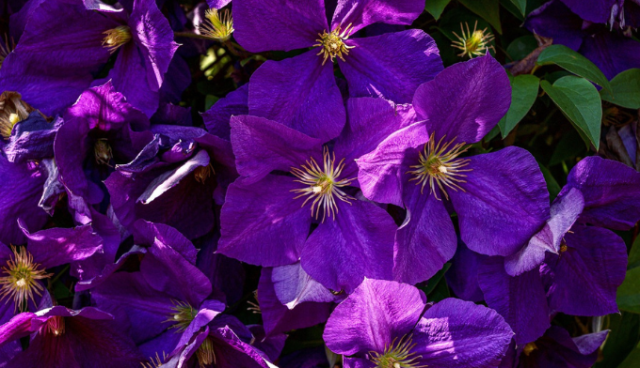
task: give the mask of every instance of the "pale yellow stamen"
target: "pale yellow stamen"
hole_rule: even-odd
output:
[[[204,184],[208,178],[215,174],[215,170],[211,164],[207,164],[209,165],[197,167],[194,171],[194,175],[197,182]]]
[[[102,45],[108,49],[110,53],[114,53],[118,48],[126,44],[131,41],[132,37],[130,28],[127,26],[119,26],[102,33],[106,35],[103,40]]]
[[[313,47],[320,47],[320,52],[316,55],[323,55],[323,66],[329,58],[333,62],[337,56],[340,60],[345,61],[344,56],[348,55],[350,49],[354,48],[356,46],[350,46],[344,43],[352,33],[352,24],[350,24],[343,30],[341,30],[341,26],[336,27],[331,33],[327,33],[326,29],[322,34],[318,34],[320,38],[315,40],[319,43],[313,45]]]
[[[309,196],[302,204],[303,207],[309,200],[313,199],[311,207],[311,215],[317,219],[322,206],[323,214],[322,222],[327,217],[333,217],[334,221],[338,210],[336,198],[350,204],[349,200],[356,200],[339,189],[343,187],[349,186],[354,179],[346,179],[338,180],[345,166],[344,159],[335,166],[335,152],[332,156],[325,146],[323,154],[323,168],[321,169],[313,157],[305,163],[307,165],[302,165],[301,169],[297,168],[291,168],[291,173],[297,178],[296,182],[307,185],[306,188],[291,190],[295,193],[300,193],[293,199]]]
[[[110,162],[113,157],[112,149],[108,142],[107,138],[100,138],[95,142],[94,149],[94,153],[96,164],[110,166]]]
[[[30,113],[36,110],[21,99],[21,95],[17,92],[5,91],[0,96],[0,135],[5,138],[10,138],[14,126],[19,122],[27,119]]]
[[[15,47],[15,42],[13,41],[13,37],[10,41],[9,38],[5,33],[4,37],[4,46],[1,42],[0,45],[0,68],[1,68],[4,61],[8,55],[12,52]]]
[[[198,311],[192,307],[189,303],[177,301],[173,300],[174,307],[172,307],[172,312],[169,316],[164,322],[169,322],[174,323],[170,328],[177,329],[177,333],[178,332],[184,331],[190,324],[196,316]]]
[[[166,361],[167,357],[165,352],[163,350],[163,353],[162,360],[157,352],[156,353],[155,357],[150,357],[148,362],[141,363],[142,367],[145,368],[160,368]]]
[[[495,50],[494,46],[490,45],[490,42],[494,40],[494,35],[487,31],[487,28],[481,30],[477,29],[477,20],[472,31],[470,31],[468,23],[465,23],[466,28],[466,32],[461,22],[461,36],[454,32],[453,33],[458,40],[457,40],[452,43],[452,47],[456,48],[462,51],[458,56],[463,57],[467,56],[470,58],[485,55],[489,49]]]
[[[227,9],[221,12],[216,9],[208,9],[205,13],[205,20],[199,28],[201,34],[215,40],[222,42],[227,41],[231,36],[234,31],[233,24],[233,20],[230,12]]]
[[[376,368],[424,368],[428,366],[424,365],[418,365],[419,361],[423,358],[410,351],[417,345],[411,341],[412,339],[410,335],[408,336],[403,336],[398,342],[396,337],[385,349],[383,353],[373,352],[369,353],[371,362],[376,365]]]
[[[216,364],[216,357],[214,349],[214,345],[213,341],[211,337],[207,337],[203,342],[196,352],[196,355],[200,368],[206,368]]]
[[[1,269],[6,276],[0,278],[0,302],[8,297],[12,297],[15,305],[14,311],[19,308],[23,311],[27,309],[28,300],[35,304],[34,294],[41,296],[44,289],[39,280],[46,279],[53,275],[45,272],[47,271],[38,264],[33,262],[33,256],[23,247],[17,247],[11,246],[13,255],[7,262],[6,266]]]
[[[439,200],[436,187],[441,190],[448,200],[448,195],[445,186],[454,190],[465,190],[458,185],[465,182],[466,174],[462,173],[472,171],[469,169],[462,169],[471,161],[468,159],[461,159],[457,157],[468,150],[464,142],[453,145],[455,138],[453,140],[443,144],[444,136],[436,143],[433,133],[428,143],[425,144],[423,152],[420,153],[420,164],[410,167],[417,170],[406,172],[415,176],[409,180],[417,180],[417,185],[421,185],[421,193],[428,182],[430,188],[430,192]]]

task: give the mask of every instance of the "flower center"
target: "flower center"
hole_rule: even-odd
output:
[[[527,356],[528,356],[534,351],[538,349],[537,345],[533,342],[526,344],[523,349],[523,353]]]
[[[11,246],[13,254],[2,269],[2,273],[7,276],[0,277],[0,300],[4,300],[5,297],[12,297],[15,305],[14,311],[19,308],[23,311],[26,310],[28,301],[31,300],[35,305],[34,293],[41,297],[44,287],[37,281],[48,278],[53,275],[46,273],[45,269],[38,264],[33,262],[33,256],[23,247],[17,247]]]
[[[184,331],[190,324],[197,315],[197,310],[195,309],[187,302],[173,301],[174,307],[170,309],[174,312],[170,314],[168,319],[163,322],[171,322],[175,323],[169,328],[175,328],[179,332]]]
[[[65,326],[64,317],[60,316],[54,316],[48,320],[45,326],[45,332],[50,335],[55,337],[62,336],[65,331]]]
[[[132,37],[130,28],[127,26],[119,26],[102,33],[106,35],[103,40],[102,45],[108,49],[110,53],[115,52],[118,48],[131,41]]]
[[[298,180],[294,181],[307,185],[306,188],[291,190],[295,193],[300,193],[294,199],[308,196],[301,206],[303,206],[312,199],[311,212],[312,217],[318,218],[321,206],[323,209],[323,215],[322,222],[327,217],[335,217],[338,211],[338,207],[336,202],[336,198],[347,203],[355,198],[349,196],[340,189],[351,184],[354,179],[347,179],[337,180],[344,168],[344,158],[335,166],[335,153],[331,154],[325,146],[323,154],[323,169],[320,168],[314,158],[306,161],[306,165],[302,165],[301,169],[292,167],[291,172]]]
[[[417,345],[413,342],[410,335],[405,335],[396,343],[397,338],[395,338],[389,346],[385,347],[384,353],[370,352],[370,359],[376,366],[376,368],[424,368],[428,366],[424,365],[417,365],[422,356],[416,356],[416,354],[410,351]]]
[[[423,152],[420,153],[420,165],[411,166],[414,170],[407,173],[415,176],[409,180],[417,180],[417,185],[421,185],[421,193],[428,182],[430,189],[430,195],[432,192],[438,201],[436,186],[442,191],[448,200],[448,196],[445,187],[455,190],[459,189],[465,191],[457,184],[466,182],[463,178],[467,177],[464,173],[472,170],[470,169],[462,169],[471,161],[468,159],[461,159],[457,157],[468,150],[464,142],[453,145],[455,139],[443,144],[444,136],[436,143],[432,133],[429,142],[425,144]]]
[[[0,96],[0,135],[6,139],[10,137],[14,126],[19,122],[28,118],[29,114],[36,110],[21,99],[21,95],[16,92],[5,91]]]
[[[211,164],[209,164],[205,166],[201,166],[197,167],[194,171],[194,174],[196,181],[202,184],[204,184],[207,179],[213,174],[215,174],[215,170]]]
[[[323,66],[329,58],[333,62],[337,56],[343,61],[345,61],[344,56],[348,54],[350,49],[354,48],[356,46],[348,46],[343,42],[348,39],[353,29],[351,23],[343,30],[341,30],[341,26],[339,26],[329,33],[325,30],[322,34],[318,34],[320,38],[315,40],[319,43],[313,45],[313,47],[320,47],[320,52],[316,55],[323,55]]]
[[[157,351],[155,357],[151,357],[149,358],[149,362],[141,363],[143,368],[157,368],[161,367],[165,362],[166,364],[167,357],[165,352],[163,350],[163,355],[161,359]]]
[[[458,56],[462,57],[467,56],[470,58],[485,55],[489,49],[496,49],[488,44],[494,40],[494,36],[486,28],[482,30],[477,29],[477,20],[472,31],[470,31],[468,23],[465,22],[466,32],[461,22],[461,36],[454,32],[453,33],[458,40],[457,40],[452,43],[452,47],[456,48],[462,51]]]
[[[95,142],[94,149],[95,160],[97,164],[109,166],[111,159],[113,158],[112,149],[108,142],[107,138],[100,138]]]
[[[214,364],[216,364],[216,358],[213,341],[211,337],[207,337],[200,346],[196,352],[196,355],[200,368],[205,368]]]
[[[199,28],[201,34],[215,40],[222,42],[227,41],[231,36],[234,31],[233,24],[233,20],[230,12],[227,10],[220,12],[216,9],[208,9],[205,13],[205,19]]]
[[[13,50],[15,48],[15,44],[13,41],[13,39],[9,40],[9,38],[5,33],[4,40],[4,44],[1,39],[0,42],[0,69],[1,67],[3,62],[6,58]]]

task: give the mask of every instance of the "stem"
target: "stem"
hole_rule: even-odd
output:
[[[211,41],[215,41],[212,38],[205,36],[189,32],[174,32],[174,36],[177,37],[185,37],[199,39]]]
[[[50,285],[53,285],[62,275],[63,274],[70,268],[70,266],[68,263],[52,280],[51,278]]]

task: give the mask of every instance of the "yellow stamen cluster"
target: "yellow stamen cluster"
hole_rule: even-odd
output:
[[[337,56],[340,60],[345,61],[344,56],[348,54],[350,49],[354,48],[355,46],[346,45],[344,41],[348,39],[353,29],[351,23],[343,30],[341,30],[341,26],[336,27],[333,31],[328,34],[326,30],[322,33],[318,34],[320,38],[315,40],[319,43],[313,45],[313,47],[320,47],[320,52],[316,55],[323,55],[323,66],[329,58],[333,62]]]
[[[455,138],[453,140],[443,144],[444,136],[436,143],[434,135],[432,134],[428,143],[425,144],[423,152],[420,153],[420,164],[410,167],[417,170],[407,172],[415,176],[409,180],[417,180],[417,185],[421,185],[421,193],[428,182],[430,188],[430,192],[438,199],[436,187],[440,189],[448,200],[448,196],[445,187],[455,190],[465,190],[458,185],[467,181],[463,180],[466,176],[463,172],[472,171],[469,169],[462,169],[469,164],[470,159],[461,159],[457,157],[468,150],[464,142],[453,145]]]
[[[461,36],[454,32],[453,33],[458,40],[457,40],[452,43],[452,47],[456,48],[462,51],[458,56],[463,57],[467,56],[471,58],[484,55],[491,49],[495,50],[494,46],[490,45],[490,42],[494,40],[494,35],[486,30],[487,28],[481,30],[477,29],[477,20],[472,31],[470,31],[468,23],[465,23],[466,29],[466,33],[462,22],[461,25]]]
[[[62,336],[65,331],[65,326],[64,317],[60,316],[55,316],[47,320],[45,327],[45,332],[50,335],[56,337]]]
[[[190,324],[196,316],[198,311],[195,309],[187,302],[173,301],[174,305],[172,309],[173,313],[171,313],[168,319],[163,322],[175,323],[169,328],[175,328],[179,332],[184,331]]]
[[[208,9],[205,13],[205,20],[199,28],[201,34],[215,40],[222,42],[227,41],[231,36],[234,31],[233,24],[233,20],[231,14],[228,10],[221,11],[221,12],[216,9]]]
[[[130,28],[127,26],[119,26],[102,33],[106,35],[103,40],[102,45],[108,49],[110,53],[114,53],[118,48],[126,44],[131,41],[132,37]]]
[[[167,357],[165,352],[163,352],[163,355],[161,359],[157,351],[155,357],[151,357],[149,358],[149,362],[145,362],[141,363],[142,367],[145,368],[160,368],[166,361]]]
[[[0,302],[7,297],[12,297],[15,305],[14,311],[19,308],[23,311],[27,309],[27,304],[29,300],[35,304],[34,294],[41,296],[44,288],[39,281],[50,277],[53,275],[45,272],[47,271],[38,264],[33,262],[33,256],[23,247],[17,247],[12,246],[13,255],[2,269],[2,273],[7,276],[0,277]]]
[[[523,353],[527,356],[528,356],[534,351],[538,349],[537,344],[536,346],[535,342],[531,342],[531,343],[526,344],[523,349]]]
[[[15,44],[12,38],[11,42],[6,34],[4,37],[4,45],[1,41],[0,44],[0,69],[2,66],[2,64],[6,57],[12,52],[15,47]]]
[[[96,163],[100,165],[104,165],[109,166],[112,158],[113,158],[112,149],[108,142],[107,138],[100,138],[95,142],[94,147],[94,154]]]
[[[194,171],[194,175],[197,182],[204,184],[208,178],[215,174],[215,170],[211,164],[207,164],[209,165],[197,167]]]
[[[211,366],[216,364],[216,357],[214,349],[214,345],[213,341],[211,337],[207,337],[203,342],[196,352],[196,355],[200,368],[207,368]]]
[[[26,119],[31,112],[35,111],[35,109],[21,99],[21,95],[17,92],[5,91],[0,96],[0,135],[5,138],[10,138],[14,126],[19,122]]]
[[[306,165],[302,165],[301,169],[292,167],[291,172],[298,180],[294,180],[307,186],[301,189],[295,189],[291,191],[300,194],[293,199],[308,196],[301,206],[303,206],[312,198],[311,213],[312,217],[318,218],[321,206],[323,209],[323,215],[322,222],[327,217],[335,217],[338,211],[338,207],[336,202],[336,198],[347,203],[355,198],[349,196],[340,189],[351,184],[354,179],[346,179],[338,180],[345,166],[344,159],[335,166],[335,153],[331,154],[325,146],[323,154],[323,169],[320,168],[314,158],[306,161]]]
[[[258,292],[257,290],[253,292],[253,294],[255,301],[256,302],[248,301],[246,302],[251,306],[246,309],[254,314],[261,314],[261,311],[258,299]]]
[[[376,352],[369,352],[371,362],[375,364],[377,368],[424,368],[428,366],[424,365],[417,365],[422,356],[416,356],[416,354],[410,351],[417,345],[413,343],[410,335],[406,335],[399,340],[396,338],[392,341],[390,345],[386,346],[383,354]]]

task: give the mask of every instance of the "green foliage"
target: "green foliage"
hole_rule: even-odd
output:
[[[451,0],[427,0],[425,6],[425,10],[428,12],[437,20],[439,19],[446,6],[450,3]]]
[[[470,10],[478,15],[484,19],[492,25],[499,34],[502,34],[502,28],[500,20],[500,6],[499,0],[460,0],[458,1]]]
[[[640,109],[640,69],[628,69],[630,70],[623,71],[611,80],[611,92],[604,90],[600,92],[603,100],[607,101],[626,108],[635,109]]]
[[[525,0],[511,0],[511,1],[520,11],[523,16],[526,15],[526,11],[527,1]]]
[[[498,124],[502,133],[502,137],[505,138],[524,117],[529,111],[536,100],[540,79],[533,75],[519,75],[511,79],[512,94],[511,105],[507,113]]]
[[[596,65],[583,56],[563,45],[553,45],[546,48],[539,56],[536,63],[541,66],[544,65],[555,64],[577,75],[585,78],[608,90],[611,90],[611,86],[604,74],[600,71]]]
[[[595,87],[586,79],[572,76],[566,76],[559,79],[552,85],[546,81],[541,81],[541,87],[549,96],[558,107],[577,128],[582,137],[586,137],[588,142],[592,143],[596,149],[599,149],[602,114],[602,109],[600,96]]]

